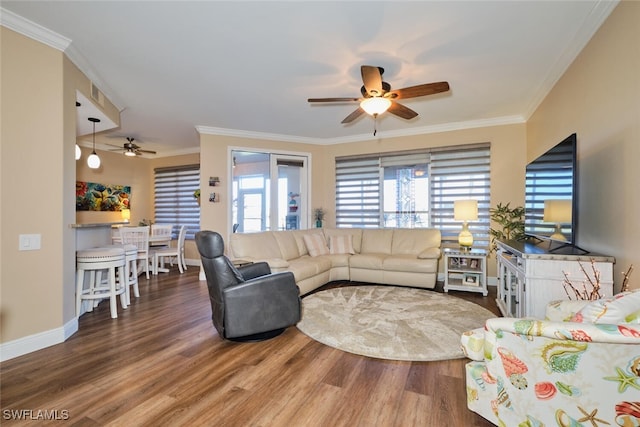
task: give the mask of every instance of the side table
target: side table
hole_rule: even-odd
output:
[[[445,249],[444,254],[444,270],[445,274],[444,291],[454,290],[474,292],[478,292],[486,296],[488,295],[487,284],[487,272],[486,268],[487,252],[483,250],[463,250]]]

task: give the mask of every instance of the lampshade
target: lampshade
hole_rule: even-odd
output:
[[[78,160],[80,159],[81,155],[81,150],[78,144],[76,144],[75,147],[75,159]]]
[[[89,168],[96,169],[100,167],[101,162],[99,157],[95,152],[92,152],[87,159],[87,163],[89,167]]]
[[[478,204],[477,200],[455,200],[454,203],[454,219],[466,221],[471,220],[478,220]]]
[[[383,113],[388,110],[391,105],[391,101],[389,99],[381,97],[371,97],[365,99],[360,103],[360,107],[367,113],[373,116]]]
[[[572,199],[561,199],[553,200],[544,200],[544,208],[543,221],[559,224],[566,224],[572,222]]]
[[[123,220],[127,222],[130,220],[130,209],[123,209],[121,210],[121,214],[122,220]]]

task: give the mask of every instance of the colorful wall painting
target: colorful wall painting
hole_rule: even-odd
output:
[[[76,211],[120,211],[123,209],[130,209],[131,186],[111,185],[79,181],[76,181]]]

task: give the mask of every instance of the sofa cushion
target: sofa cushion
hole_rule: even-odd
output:
[[[409,254],[413,255],[417,255],[426,249],[429,248],[439,247],[441,245],[432,243],[432,237],[439,232],[434,229],[395,229],[393,232],[393,236],[391,250],[391,254],[397,255],[395,254],[405,255]]]
[[[417,273],[437,273],[437,260],[420,260],[414,255],[389,255],[384,258],[383,262],[382,269],[386,271],[393,271]]]
[[[386,256],[387,255],[381,254],[356,254],[351,256],[349,261],[351,269],[361,269],[378,270],[382,270],[383,262]]]
[[[293,273],[297,282],[314,276],[325,271],[331,270],[331,260],[326,256],[311,257],[307,255],[294,260],[291,260],[287,269]]]
[[[331,254],[353,254],[355,253],[352,242],[352,236],[348,235],[344,235],[340,236],[335,235],[329,237],[329,249]]]
[[[394,229],[363,229],[362,238],[362,245],[360,253],[365,254],[371,254],[375,253],[380,254],[391,254],[391,251]]]
[[[274,231],[273,235],[280,249],[282,256],[285,260],[289,260],[300,257],[300,255],[297,243],[294,234],[286,231]]]
[[[309,255],[308,250],[304,241],[304,236],[309,235],[316,234],[323,235],[322,229],[312,228],[313,229],[292,230],[288,232],[292,233],[297,243],[299,256]]]
[[[324,239],[324,236],[320,234],[308,234],[303,236],[303,239],[307,248],[308,252],[311,257],[314,257],[322,255],[329,255],[329,250]]]
[[[230,242],[230,247],[232,254],[232,258],[239,259],[258,260],[278,258],[283,258],[278,244],[272,232],[259,232],[257,233],[235,233],[231,235]]]
[[[616,324],[627,323],[640,324],[640,290],[635,290],[621,293],[609,298],[605,298],[590,302],[577,312],[572,321],[577,322],[607,324]]]
[[[338,229],[328,228],[323,229],[326,241],[327,240],[328,242],[331,236],[351,236],[352,240],[352,244],[355,252],[360,254],[362,246],[362,229],[356,228],[342,228]]]

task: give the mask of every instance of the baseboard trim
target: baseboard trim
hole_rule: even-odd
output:
[[[61,343],[65,341],[78,330],[78,319],[74,318],[61,327],[28,336],[4,343],[0,344],[0,362],[8,360],[48,347]]]

